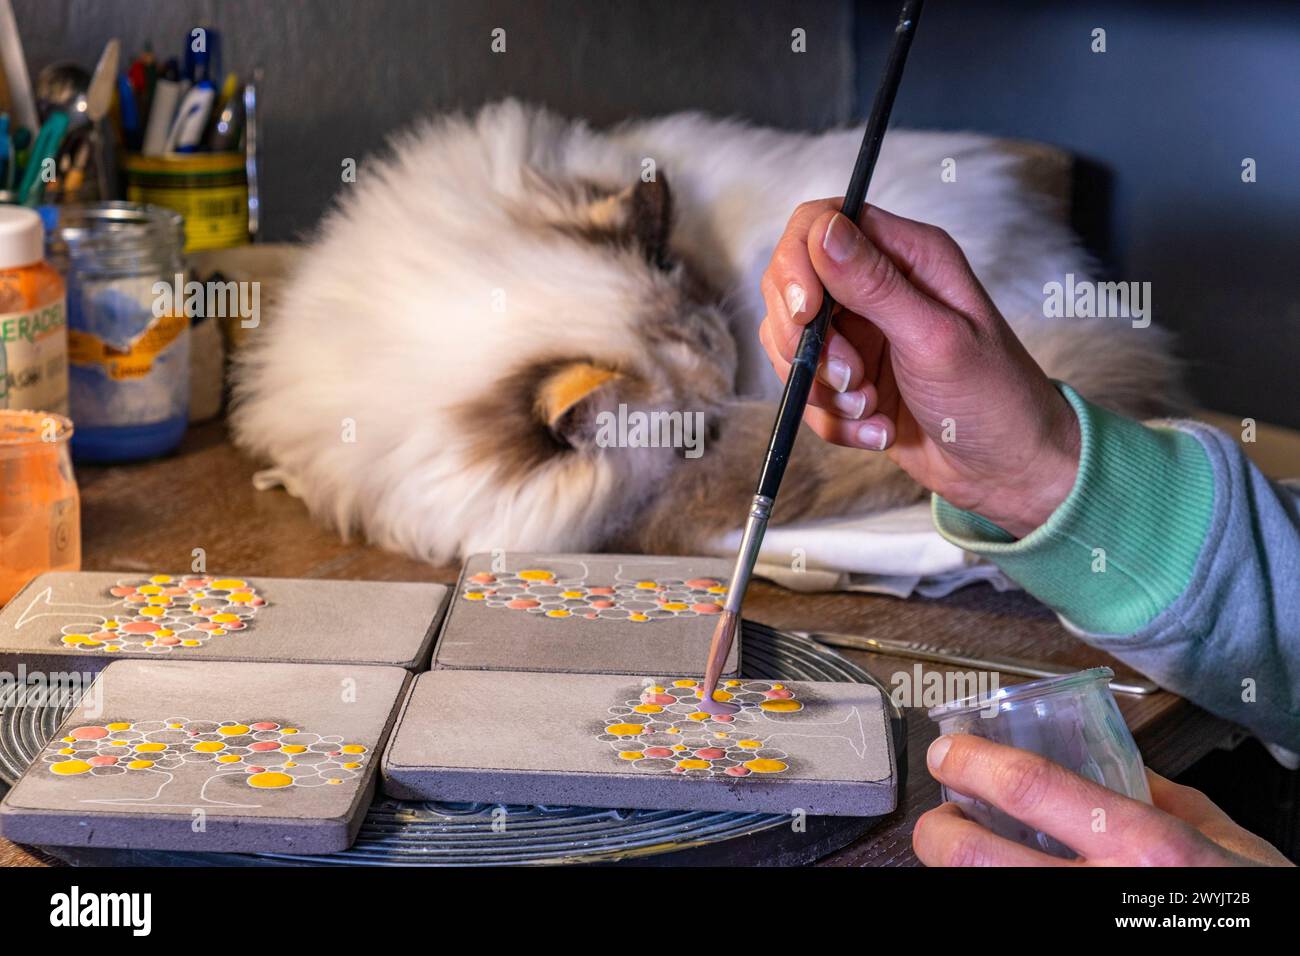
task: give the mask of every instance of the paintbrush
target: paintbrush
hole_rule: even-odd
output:
[[[815,318],[804,328],[791,366],[749,513],[744,526],[735,568],[731,577],[721,617],[713,635],[701,693],[701,710],[716,714],[736,712],[736,706],[714,699],[717,682],[739,625],[741,607],[782,478],[797,436],[836,303],[824,289],[822,304]],[[905,0],[842,207],[840,212],[854,222],[858,220],[897,93],[924,0]]]

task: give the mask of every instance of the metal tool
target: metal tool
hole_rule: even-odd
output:
[[[880,654],[928,661],[955,666],[997,671],[1003,673],[1039,678],[1059,676],[1076,672],[1080,668],[999,655],[978,656],[919,642],[866,637],[847,633],[811,631],[794,631],[794,633],[830,646],[850,648]],[[1132,679],[1115,678],[1108,683],[1113,692],[1140,696],[1150,695],[1161,689],[1154,683],[1141,677]]]
[[[115,87],[120,57],[120,41],[113,37],[106,44],[93,73],[86,94],[86,113],[92,129],[90,142],[93,150],[99,198],[104,201],[116,199],[118,178],[115,145],[112,132],[107,121]]]

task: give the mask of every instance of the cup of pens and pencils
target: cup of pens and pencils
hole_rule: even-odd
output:
[[[210,27],[197,26],[184,36],[178,56],[161,59],[150,46],[128,59],[116,38],[108,41],[91,71],[71,61],[46,64],[31,82],[9,0],[0,0],[0,50],[5,82],[0,88],[0,202],[33,208],[44,224],[45,260],[61,273],[66,289],[66,314],[60,289],[59,322],[42,327],[58,344],[67,405],[42,404],[47,412],[70,411],[71,457],[80,463],[136,460],[169,453],[181,442],[193,408],[191,362],[203,368],[200,407],[219,409],[222,343],[215,319],[172,309],[159,314],[156,286],[186,278],[185,253],[247,244],[257,234],[257,70],[248,82],[222,70],[221,35]],[[7,335],[0,352],[0,378],[23,383],[31,377],[22,348],[11,348]],[[0,410],[32,407],[12,402],[20,390],[0,388]]]

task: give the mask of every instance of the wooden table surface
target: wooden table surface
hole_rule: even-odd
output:
[[[191,428],[179,453],[167,459],[137,465],[77,468],[82,498],[83,567],[88,570],[156,571],[161,568],[190,568],[195,547],[204,549],[208,568],[256,576],[455,582],[456,566],[435,567],[355,542],[347,543],[311,520],[302,504],[281,490],[258,492],[251,487],[254,464],[229,446],[222,422]],[[980,584],[940,600],[898,599],[874,595],[795,593],[760,580],[746,598],[746,616],[778,628],[832,631],[915,639],[953,648],[1046,660],[1079,669],[1106,664],[1125,675],[1133,672],[1069,635],[1050,612],[1019,591],[1000,594]],[[1149,766],[1166,775],[1177,774],[1234,734],[1233,727],[1168,692],[1142,697],[1119,695],[1120,707]],[[924,752],[937,731],[920,708],[908,710],[908,775],[899,810],[861,840],[824,860],[826,865],[917,865],[909,840],[916,817],[939,802],[939,788],[924,770]],[[913,671],[916,661],[841,650],[889,687],[893,673]],[[37,851],[0,840],[0,865],[48,865],[54,861]]]

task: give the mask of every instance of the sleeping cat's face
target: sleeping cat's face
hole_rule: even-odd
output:
[[[636,449],[609,445],[599,437],[600,425],[625,411],[680,413],[712,426],[718,407],[734,395],[736,344],[717,293],[671,249],[671,199],[663,177],[613,193],[580,183],[561,188],[539,181],[522,223],[536,243],[547,245],[567,263],[586,259],[590,275],[603,277],[587,289],[556,286],[554,323],[582,328],[607,326],[610,333],[545,354],[524,355],[490,394],[464,404],[462,421],[495,423],[478,451],[518,477],[538,468],[599,458],[618,461],[647,476],[683,453],[681,449]]]

